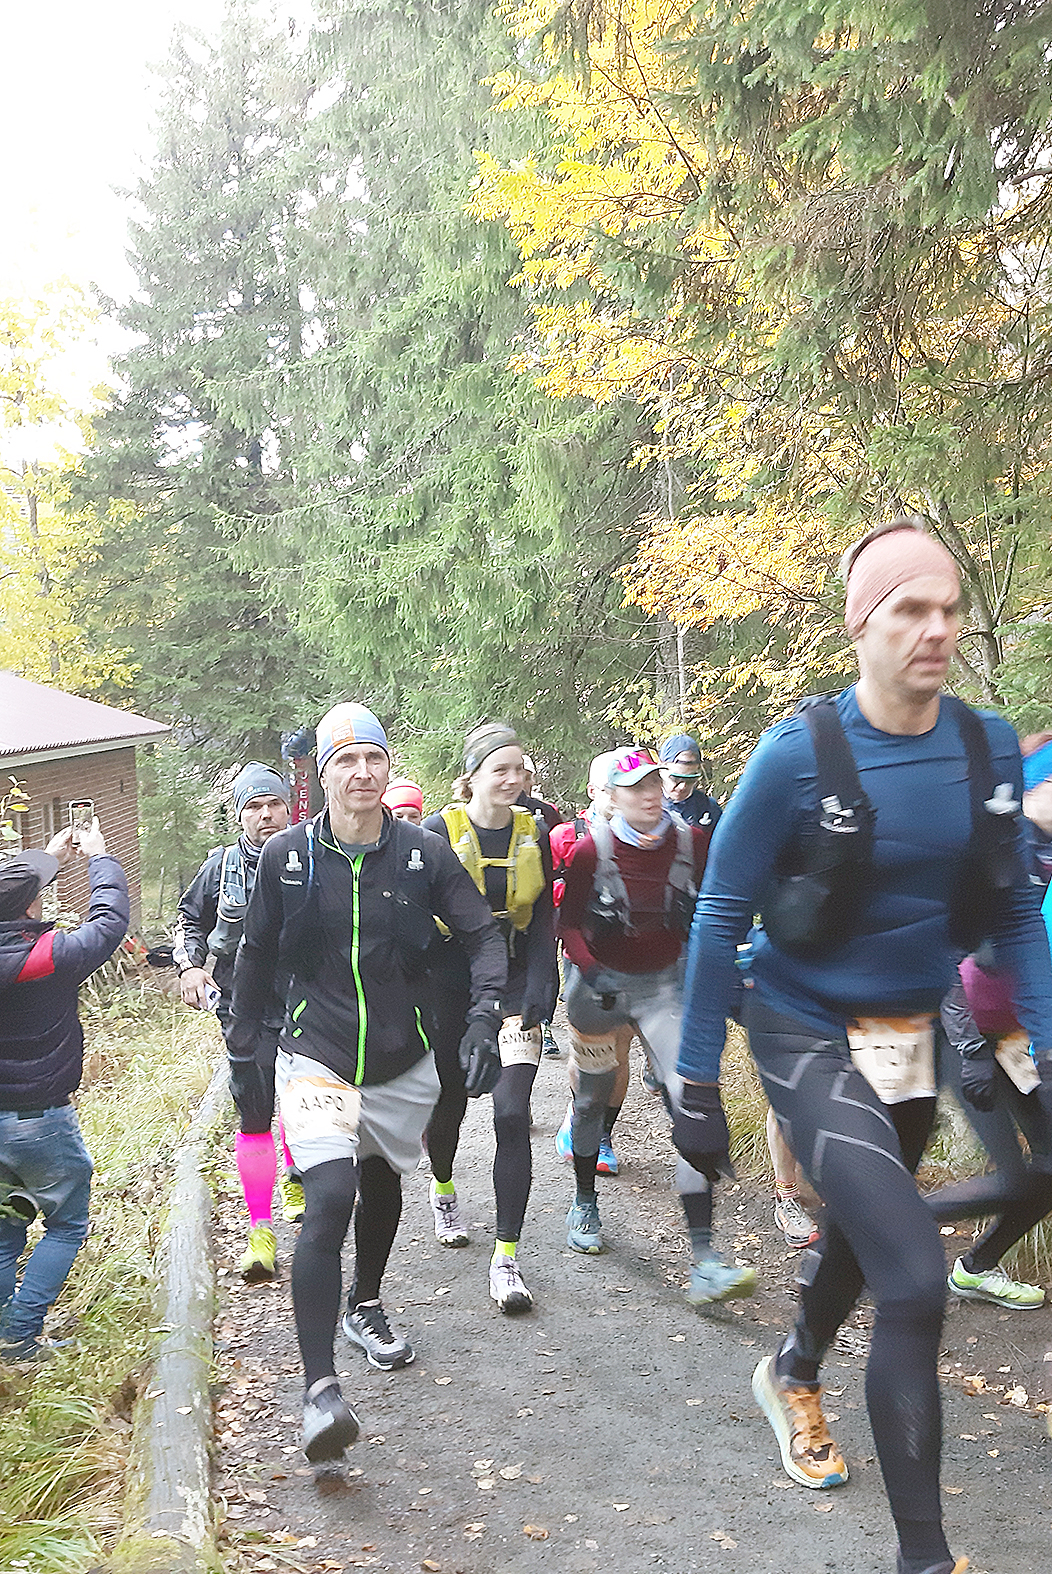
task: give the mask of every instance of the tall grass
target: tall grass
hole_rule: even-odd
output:
[[[151,1340],[153,1264],[171,1155],[184,1131],[189,1112],[207,1084],[219,1041],[214,1017],[188,1012],[150,986],[111,967],[82,991],[81,1015],[87,1038],[85,1080],[77,1106],[85,1139],[95,1162],[91,1234],[49,1319],[46,1335],[73,1342],[39,1367],[0,1367],[0,1569],[9,1574],[78,1574],[92,1565],[117,1530],[132,1405]]]

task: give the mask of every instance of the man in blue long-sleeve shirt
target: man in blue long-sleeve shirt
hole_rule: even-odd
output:
[[[945,1294],[945,1265],[938,1230],[911,1179],[934,1117],[933,1039],[939,1006],[961,953],[951,939],[955,892],[968,864],[973,832],[968,753],[953,704],[940,697],[959,628],[960,587],[954,559],[938,542],[904,518],[864,539],[849,560],[846,620],[859,657],[860,679],[834,702],[875,819],[871,861],[844,932],[808,960],[779,948],[761,928],[755,930],[743,1017],[764,1086],[787,1141],[828,1208],[828,1228],[820,1248],[806,1260],[797,1323],[777,1354],[759,1363],[753,1391],[775,1429],[787,1474],[804,1486],[820,1488],[842,1484],[848,1472],[822,1417],[817,1368],[865,1282],[878,1307],[866,1383],[870,1418],[899,1539],[898,1574],[955,1574],[941,1525],[938,1478],[941,1424],[936,1366]],[[787,854],[819,819],[816,757],[804,717],[792,717],[770,729],[753,755],[716,832],[692,931],[678,1072],[688,1081],[676,1126],[680,1151],[699,1162],[721,1146],[722,1119],[715,1084],[735,987],[735,955]],[[994,949],[1019,982],[1019,1010],[1039,1060],[1052,1052],[1052,965],[1035,895],[1020,856],[1018,878],[991,927]],[[996,784],[1007,784],[1002,801],[1021,799],[1019,746],[1010,725],[993,714],[982,715]],[[897,1087],[875,1076],[891,1057],[905,1072]],[[882,1086],[880,1099],[852,1059],[852,1052]]]

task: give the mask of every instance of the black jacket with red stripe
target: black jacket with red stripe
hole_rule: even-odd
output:
[[[87,920],[73,931],[60,931],[51,924],[24,919],[0,923],[0,1110],[43,1109],[67,1103],[82,1075],[83,1035],[77,1014],[78,987],[114,953],[127,931],[130,914],[127,882],[119,861],[108,855],[95,855],[89,860],[89,907]]]

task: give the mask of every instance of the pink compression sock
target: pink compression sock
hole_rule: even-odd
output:
[[[269,1132],[255,1134],[238,1133],[235,1138],[236,1162],[252,1227],[271,1220],[273,1191],[276,1173],[276,1154],[273,1139]]]
[[[294,1168],[294,1162],[285,1137],[283,1122],[279,1115],[279,1132],[283,1150],[286,1170]]]

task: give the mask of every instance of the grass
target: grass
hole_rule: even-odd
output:
[[[91,1233],[45,1328],[51,1338],[75,1341],[36,1368],[0,1367],[0,1568],[7,1574],[79,1574],[96,1562],[119,1528],[123,1476],[131,1430],[131,1409],[151,1342],[153,1266],[171,1157],[185,1129],[190,1111],[207,1084],[219,1043],[214,1018],[190,1013],[139,981],[125,963],[95,978],[82,994],[81,1016],[86,1032],[85,1081],[77,1104],[85,1140],[95,1162]]]

